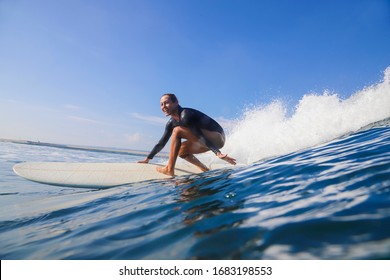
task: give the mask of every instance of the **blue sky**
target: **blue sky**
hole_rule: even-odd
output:
[[[276,99],[281,100],[292,109],[306,93],[316,92],[321,95],[326,89],[346,97],[357,91],[382,79],[384,70],[390,65],[390,0],[256,0],[183,0],[179,1],[161,0],[89,0],[0,0],[0,138],[7,138],[62,143],[149,150],[161,136],[166,120],[158,107],[160,96],[166,92],[175,92],[183,106],[196,108],[221,121],[239,118],[247,106],[268,104]]]

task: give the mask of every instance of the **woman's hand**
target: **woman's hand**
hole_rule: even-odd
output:
[[[151,160],[148,158],[145,159],[140,161],[138,161],[138,163],[142,163],[146,164]]]
[[[230,157],[226,154],[223,154],[219,152],[218,154],[217,152],[217,156],[221,159],[233,165],[236,165],[236,159]]]

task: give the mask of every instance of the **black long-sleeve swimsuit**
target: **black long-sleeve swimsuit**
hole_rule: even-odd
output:
[[[214,120],[210,117],[203,113],[197,110],[190,108],[183,108],[180,106],[178,107],[179,113],[179,121],[177,121],[171,117],[165,126],[165,130],[163,135],[159,141],[152,150],[147,157],[147,158],[151,159],[158,153],[162,150],[168,141],[172,134],[174,128],[178,126],[186,127],[190,129],[193,134],[197,137],[212,151],[216,154],[220,151],[215,145],[204,136],[202,129],[217,132],[224,135],[223,128]]]

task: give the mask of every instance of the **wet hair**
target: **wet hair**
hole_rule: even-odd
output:
[[[176,96],[174,95],[176,94],[170,93],[166,93],[164,94],[160,97],[167,96],[168,96],[171,101],[171,102],[175,103],[179,101],[178,100]]]

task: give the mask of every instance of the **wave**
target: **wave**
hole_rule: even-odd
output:
[[[265,106],[260,106],[245,110],[242,117],[232,124],[228,134],[228,140],[224,150],[233,156],[241,163],[249,164],[259,160],[289,153],[321,144],[358,130],[366,126],[390,117],[390,66],[384,72],[383,80],[373,85],[367,87],[353,94],[348,98],[344,100],[336,93],[325,91],[321,94],[313,93],[304,95],[296,106],[292,114],[288,114],[287,106],[282,101],[275,101]]]

